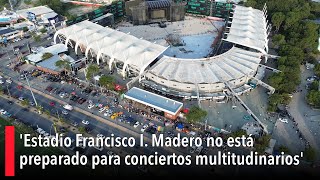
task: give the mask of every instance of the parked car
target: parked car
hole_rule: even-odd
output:
[[[89,125],[89,121],[83,120],[82,119],[82,123],[85,125]]]

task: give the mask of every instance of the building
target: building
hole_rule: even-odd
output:
[[[7,43],[7,42],[12,40],[16,38],[22,38],[24,34],[23,30],[8,28],[2,28],[4,29],[0,29],[0,43]]]
[[[17,14],[22,18],[32,22],[36,22],[40,24],[54,24],[58,22],[59,22],[59,18],[58,14],[53,11],[53,10],[46,6],[37,6],[39,7],[34,7],[26,9],[24,9],[16,11]]]
[[[11,11],[8,10],[4,8],[4,10],[0,12],[0,25],[13,24],[17,22],[19,18],[19,17],[15,12]]]
[[[47,53],[51,53],[53,55],[58,55],[64,53],[65,53],[69,50],[68,49],[65,45],[61,44],[55,44],[55,45],[47,47],[47,48],[40,47],[38,48],[33,48],[36,49],[33,53],[27,56],[26,57],[26,62],[30,64],[37,65],[35,64],[39,63],[45,59],[42,58],[43,54]]]
[[[113,29],[108,27],[104,27],[89,21],[82,21],[82,22],[69,26],[56,32],[54,36],[54,42],[56,42],[57,38],[64,42],[65,46],[70,46],[75,49],[75,53],[83,52],[87,58],[93,57],[97,60],[97,64],[103,62],[107,63],[110,70],[115,68],[125,77],[131,72],[140,75],[149,67],[151,63],[161,55],[167,48],[163,46],[153,43]]]
[[[107,27],[105,26],[112,27],[113,27],[114,23],[114,15],[112,13],[108,13],[95,19],[91,20],[91,22],[96,23],[102,26]]]
[[[134,87],[133,86],[124,96],[124,97],[133,101],[147,106],[153,108],[157,109],[156,110],[164,112],[164,116],[167,118],[175,120],[179,115],[183,107],[183,103],[173,100],[145,90]]]
[[[260,81],[264,75],[264,68],[260,63],[265,55],[268,53],[268,27],[266,19],[265,11],[256,10],[250,7],[245,7],[234,5],[223,36],[221,44],[229,44],[231,48],[225,49],[219,54],[211,57],[199,59],[192,59],[176,58],[164,56],[145,73],[140,80],[143,85],[160,92],[164,94],[172,95],[189,99],[224,99],[228,94],[231,87],[238,96],[254,88],[248,83],[254,81],[263,84],[270,89],[271,94],[273,92],[272,87]]]
[[[127,1],[126,4],[126,14],[131,22],[135,25],[153,23],[158,22],[175,21],[179,21],[184,19],[185,9],[185,3],[181,2],[176,2],[169,0],[157,0],[153,1],[147,0],[146,1],[140,0],[136,0],[132,1]]]
[[[48,59],[42,61],[36,64],[37,69],[38,69],[44,72],[52,74],[57,75],[61,74],[64,70],[64,68],[57,67],[55,64],[56,64],[56,62],[61,60],[68,61],[70,64],[70,69],[72,72],[75,68],[75,63],[76,61],[71,57],[65,54],[61,54],[59,55],[55,55]]]

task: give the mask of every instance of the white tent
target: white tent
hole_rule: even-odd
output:
[[[126,69],[132,69],[137,71],[141,74],[143,73],[146,67],[168,48],[130,35],[107,27],[104,27],[89,21],[83,21],[78,23],[57,31],[54,37],[55,42],[58,35],[62,35],[66,38],[65,45],[67,46],[70,40],[73,40],[75,43],[75,51],[77,52],[78,47],[85,47],[85,54],[87,57],[90,51],[97,55],[97,63],[99,64],[100,59],[104,60],[102,56],[106,56],[110,57],[109,64],[110,69],[113,62],[118,61],[124,63],[122,72],[124,76]]]

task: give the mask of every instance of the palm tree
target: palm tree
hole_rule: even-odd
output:
[[[101,76],[99,80],[99,84],[102,86],[110,89],[110,87],[112,87],[114,83],[115,80],[114,79],[112,76],[108,76],[104,75],[102,76]]]
[[[43,112],[49,117],[51,116],[51,112],[47,109]]]
[[[43,107],[41,105],[37,105],[39,106],[36,106],[37,110],[38,110],[39,114],[42,114],[43,110]]]
[[[87,69],[86,78],[89,79],[95,74],[99,72],[99,67],[95,64],[91,64]]]
[[[69,71],[71,70],[71,66],[70,62],[69,62],[65,60],[60,60],[56,62],[55,65],[56,66],[60,68],[63,68],[65,73],[65,74]]]
[[[28,106],[29,104],[29,100],[27,99],[25,99],[20,103],[24,106]]]

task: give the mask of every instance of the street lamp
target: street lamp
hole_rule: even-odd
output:
[[[8,86],[10,85],[6,84],[7,90],[10,97],[11,97],[11,94]]]
[[[31,86],[25,73],[24,75],[25,77],[30,90],[32,96],[36,106],[38,106],[38,104],[33,93]],[[40,114],[40,109],[39,112]]]

